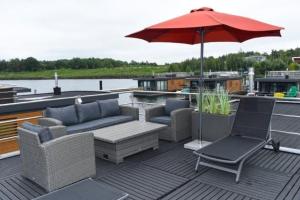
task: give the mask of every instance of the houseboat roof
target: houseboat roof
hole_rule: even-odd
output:
[[[216,77],[204,77],[204,81],[218,81],[233,80],[240,80],[243,78],[240,76],[220,76]],[[195,77],[197,76],[193,77],[186,78],[186,80],[198,81],[199,79],[199,77]]]
[[[10,89],[14,88],[14,86],[9,84],[0,84],[0,90],[5,89]]]
[[[292,78],[276,77],[268,77],[264,78],[256,78],[255,81],[262,82],[272,82],[289,83],[300,82],[300,78]]]
[[[155,77],[144,77],[136,78],[133,80],[144,81],[161,81],[174,80],[178,80],[185,79],[188,77],[170,77],[172,76],[168,77],[162,76],[163,77],[157,76],[153,76]]]

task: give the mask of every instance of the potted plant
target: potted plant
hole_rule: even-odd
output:
[[[202,102],[202,139],[205,141],[214,141],[230,134],[235,115],[232,111],[231,107],[230,98],[227,91],[221,90],[216,90],[212,91],[205,91],[203,95]],[[192,113],[192,133],[193,139],[199,138],[199,114],[197,110]],[[197,99],[198,105],[199,109],[199,96]]]

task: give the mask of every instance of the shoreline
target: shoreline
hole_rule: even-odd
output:
[[[0,80],[41,80],[54,79],[54,73],[57,72],[59,79],[132,79],[142,77],[151,77],[155,74],[158,74],[168,72],[168,67],[135,67],[129,68],[119,67],[121,68],[116,68],[82,69],[69,69],[49,70],[33,71],[11,72],[7,72],[5,71],[0,73]]]
[[[111,76],[107,76],[103,77],[99,76],[100,77],[95,76],[89,77],[84,76],[82,77],[57,77],[60,79],[133,79],[145,77],[146,78],[152,77],[150,76],[125,76],[121,77]],[[40,77],[36,78],[31,77],[25,78],[0,78],[1,81],[14,80],[54,80],[54,75],[53,78]]]

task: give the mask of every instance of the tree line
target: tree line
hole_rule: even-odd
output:
[[[290,70],[300,70],[300,65],[293,62],[292,57],[300,56],[300,48],[294,48],[296,49],[282,50],[272,50],[270,54],[265,53],[253,52],[243,52],[233,53],[221,56],[216,58],[214,57],[206,57],[204,63],[204,71],[220,71],[229,70],[243,72],[248,71],[248,67],[254,67],[256,75],[264,75],[267,71],[286,70],[287,68]],[[193,58],[179,63],[173,63],[169,64],[169,71],[182,71],[191,72],[189,71],[199,72],[199,59]],[[255,60],[252,56],[261,56],[265,59],[261,61]]]
[[[153,67],[154,66],[159,66],[155,63],[145,62],[139,62],[133,61],[129,62],[111,59],[109,58],[99,59],[101,58],[84,58],[62,59],[54,61],[40,61],[33,57],[29,57],[25,59],[12,59],[8,61],[4,60],[0,60],[0,71],[14,72],[31,71],[49,70],[62,69],[87,69],[104,68],[127,67],[133,67],[138,66],[145,67],[149,66]]]
[[[64,69],[88,69],[105,68],[128,67],[150,67],[163,66],[167,67],[168,71],[173,72],[181,71],[186,72],[199,72],[199,59],[197,58],[188,59],[182,62],[176,63],[168,63],[164,65],[158,65],[157,63],[149,62],[139,62],[133,61],[129,62],[111,59],[112,58],[84,58],[62,59],[54,61],[40,61],[32,57],[23,59],[0,60],[0,71],[14,72],[47,70]],[[300,56],[300,48],[294,48],[296,49],[282,50],[274,50],[270,53],[248,52],[243,52],[233,53],[217,57],[205,57],[204,71],[216,71],[229,70],[242,72],[247,71],[249,67],[254,67],[257,75],[264,75],[266,71],[277,70],[286,70],[287,68],[290,70],[299,70],[300,68],[299,64],[293,62],[292,57]],[[254,56],[263,56],[266,60],[259,61],[250,58]]]

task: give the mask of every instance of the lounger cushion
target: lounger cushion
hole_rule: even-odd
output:
[[[80,123],[97,119],[101,118],[101,115],[99,107],[97,102],[93,102],[91,103],[81,104],[77,104],[76,107],[78,115],[78,118]]]
[[[22,124],[22,128],[23,128],[32,132],[38,134],[39,139],[41,143],[43,143],[49,141],[53,139],[53,136],[48,127],[43,127],[39,125],[37,125],[27,122],[26,122]]]
[[[99,104],[101,115],[103,117],[113,116],[120,115],[120,108],[118,102],[118,100],[116,99],[110,99],[106,100],[101,100],[96,102]]]
[[[187,100],[170,99],[167,99],[166,102],[165,109],[165,113],[166,115],[170,115],[172,111],[179,109],[185,108],[189,108],[190,104],[191,103]]]
[[[46,108],[45,112],[45,116],[50,118],[54,118],[61,121],[63,124],[64,125],[68,126],[69,125],[77,124],[79,122],[76,111],[75,105],[73,105],[69,106],[56,108],[49,108],[51,107]]]
[[[165,124],[169,126],[171,126],[171,117],[169,116],[160,116],[156,117],[150,118],[150,120],[148,121],[156,123]]]
[[[86,122],[83,123],[70,126],[67,127],[67,131],[69,134],[83,132],[87,131],[91,131],[97,129],[105,127],[122,123],[134,120],[132,116],[119,115],[117,116],[113,116],[99,119]]]
[[[225,138],[220,140],[197,151],[197,153],[199,153],[215,158],[231,161],[239,161],[238,159],[244,155],[258,146],[265,143],[265,140],[262,140],[249,138],[238,136],[229,136]]]

